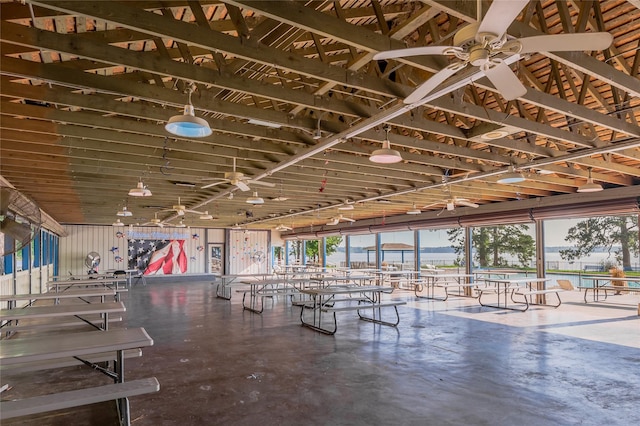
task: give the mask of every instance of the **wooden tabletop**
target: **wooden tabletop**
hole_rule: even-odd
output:
[[[145,347],[153,345],[153,341],[143,328],[133,328],[129,329],[119,329],[111,331],[99,331],[77,332],[65,334],[63,339],[58,335],[31,337],[4,341],[0,347],[0,362],[5,366],[27,362],[49,360],[113,351]]]
[[[60,305],[38,306],[31,306],[23,308],[11,309],[4,309],[0,310],[0,320],[15,320],[35,318],[81,315],[126,312],[125,305],[121,302],[111,302],[109,303],[101,303]]]

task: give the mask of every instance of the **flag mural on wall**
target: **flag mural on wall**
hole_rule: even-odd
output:
[[[162,240],[146,239],[130,239],[128,248],[129,254],[128,265],[130,269],[137,269],[143,272],[144,275],[169,275],[182,274],[186,273],[188,264],[184,246],[185,239]]]

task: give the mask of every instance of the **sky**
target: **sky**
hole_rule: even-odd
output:
[[[580,219],[559,219],[555,220],[545,220],[545,244],[547,247],[560,246],[567,246],[572,244],[565,241],[568,229],[580,221]],[[426,232],[427,238],[421,238],[421,245],[424,247],[435,247],[450,246],[446,230],[443,229],[430,231]],[[382,242],[391,243],[404,243],[413,245],[413,231],[406,231],[402,232],[385,233]],[[373,235],[365,235],[363,236],[351,236],[353,242],[353,239],[361,238],[373,245]],[[534,227],[531,223],[531,235],[535,237]]]

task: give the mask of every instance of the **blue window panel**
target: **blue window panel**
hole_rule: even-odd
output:
[[[59,251],[59,237],[55,236],[53,236],[54,244],[54,251],[53,255],[54,265],[54,275],[58,276],[59,274],[59,261],[58,257]]]
[[[42,262],[43,266],[49,264],[49,235],[47,232],[43,233],[43,239],[42,243],[43,249],[43,253]]]
[[[34,261],[33,266],[36,268],[40,266],[41,259],[40,261],[40,259],[42,250],[41,249],[41,235],[42,231],[35,236],[33,243],[34,245]]]
[[[14,253],[3,256],[4,268],[4,274],[13,274],[13,263]],[[5,249],[12,250],[14,243],[14,239],[9,236],[5,234],[4,239],[5,237]]]
[[[21,250],[22,254],[22,271],[26,271],[29,270],[30,260],[30,247],[28,244],[27,246],[22,248]]]

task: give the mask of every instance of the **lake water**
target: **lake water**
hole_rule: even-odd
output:
[[[605,252],[593,253],[589,256],[581,258],[572,263],[563,260],[558,252],[553,252],[545,254],[546,269],[555,269],[584,271],[585,267],[598,266],[609,262],[615,264],[615,257]],[[421,253],[421,264],[425,265],[427,264],[438,266],[453,265],[457,257],[456,253]],[[327,263],[339,266],[345,262],[345,252],[337,252],[327,257]],[[386,252],[383,260],[390,264],[398,264],[402,263],[402,257],[400,253],[394,252]],[[351,262],[367,262],[367,253],[351,253]],[[405,253],[404,260],[405,265],[413,265],[413,253]],[[517,258],[508,256],[503,256],[514,266],[518,266]],[[631,262],[633,267],[640,268],[640,259]],[[371,252],[369,256],[369,262],[375,262],[375,253]],[[536,265],[532,262],[529,266],[533,267]]]

